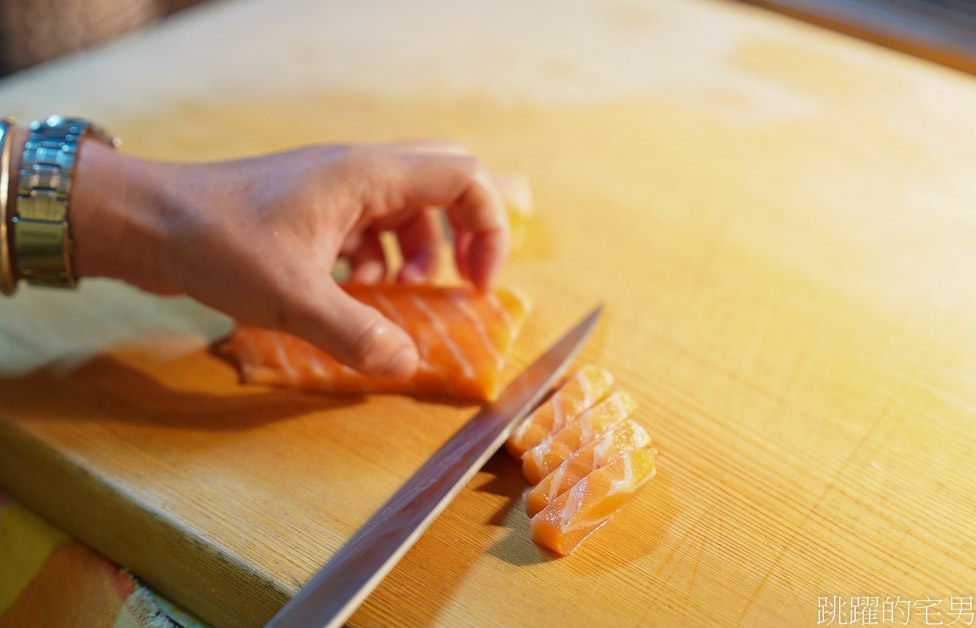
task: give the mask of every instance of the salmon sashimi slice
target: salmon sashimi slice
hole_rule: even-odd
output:
[[[549,434],[554,433],[575,419],[594,404],[608,395],[614,382],[613,375],[598,366],[588,365],[579,370],[574,376],[570,378],[551,396],[530,414],[514,431],[506,442],[506,448],[512,456],[519,459],[529,449],[541,443]]]
[[[656,451],[648,446],[628,451],[606,466],[592,471],[539,512],[530,520],[531,536],[536,543],[562,556],[568,556],[589,535],[609,520],[612,515],[654,474]]]
[[[244,382],[296,387],[338,393],[401,393],[442,395],[491,401],[498,396],[506,358],[529,311],[529,302],[516,291],[502,287],[484,295],[469,286],[442,287],[426,285],[384,284],[373,285],[347,284],[342,287],[356,299],[375,308],[406,331],[416,343],[420,360],[416,375],[404,380],[390,380],[366,376],[340,363],[313,345],[284,333],[239,325],[220,349],[237,360]]]
[[[627,392],[615,392],[587,410],[574,421],[565,426],[557,432],[549,434],[542,442],[525,452],[522,457],[524,477],[532,484],[536,484],[575,452],[583,445],[602,435],[633,412],[637,406],[636,402]]]
[[[584,445],[564,461],[524,495],[528,517],[532,517],[594,470],[602,468],[628,452],[651,445],[651,439],[647,433],[640,425],[629,419],[625,419],[616,424],[606,433]]]

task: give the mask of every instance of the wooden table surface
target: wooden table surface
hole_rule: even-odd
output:
[[[642,405],[638,417],[660,450],[658,475],[614,520],[570,558],[554,560],[531,543],[520,495],[525,486],[516,465],[502,454],[492,459],[350,620],[351,626],[476,625],[809,625],[851,616],[817,616],[821,597],[850,614],[852,596],[877,596],[878,618],[923,625],[926,599],[948,624],[976,591],[976,175],[976,84],[972,77],[749,7],[713,0],[464,3],[436,0],[409,3],[240,0],[210,4],[110,46],[0,81],[0,108],[24,120],[55,112],[92,117],[121,135],[133,155],[192,160],[230,157],[314,142],[453,136],[468,145],[494,169],[522,171],[534,184],[536,208],[525,244],[506,266],[504,281],[525,291],[536,303],[508,374],[516,372],[598,299],[609,311],[583,357],[609,368]],[[216,626],[256,626],[267,620],[409,474],[472,414],[474,406],[397,397],[339,398],[237,385],[234,371],[206,349],[230,327],[227,319],[186,300],[153,298],[114,283],[90,281],[74,294],[25,289],[0,305],[0,486]]]

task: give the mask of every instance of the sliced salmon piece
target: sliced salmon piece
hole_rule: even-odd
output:
[[[608,465],[592,471],[535,515],[530,522],[532,538],[538,544],[560,555],[567,556],[589,535],[609,520],[612,515],[654,474],[656,451],[649,447],[640,447],[618,457]]]
[[[636,402],[627,392],[615,392],[587,410],[576,420],[570,423],[554,434],[549,434],[542,442],[525,452],[522,457],[524,477],[532,484],[536,484],[575,452],[583,445],[602,435],[633,412],[637,406]]]
[[[506,358],[529,311],[528,301],[515,290],[501,288],[485,295],[468,286],[442,287],[423,285],[388,284],[371,285],[347,284],[342,287],[355,298],[375,308],[406,330],[417,345],[420,361],[416,374],[407,380],[392,380],[368,377],[340,363],[313,345],[284,333],[239,325],[221,349],[236,359],[245,382],[305,388],[336,393],[401,393],[442,395],[494,401],[498,394]]]
[[[589,365],[580,369],[574,376],[570,378],[551,396],[537,408],[516,428],[506,442],[506,447],[510,454],[519,459],[529,449],[543,442],[548,435],[556,432],[577,418],[595,403],[603,399],[610,392],[614,379],[608,371],[597,366]]]
[[[612,426],[609,431],[585,444],[556,467],[525,495],[526,510],[529,517],[532,517],[594,470],[602,468],[628,452],[651,444],[651,439],[647,433],[640,425],[629,419],[625,419]]]

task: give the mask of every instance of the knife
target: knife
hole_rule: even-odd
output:
[[[471,478],[501,446],[515,425],[533,409],[575,358],[592,333],[603,306],[599,305],[541,356],[506,388],[495,402],[485,406],[421,467],[404,484],[353,536],[266,625],[270,628],[333,628],[341,626]]]

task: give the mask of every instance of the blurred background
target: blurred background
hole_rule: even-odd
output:
[[[65,54],[103,43],[196,4],[205,0],[0,0],[0,75],[9,74]]]
[[[741,2],[757,5],[969,72],[976,73],[976,0],[716,0]],[[0,0],[0,77],[62,55],[94,46],[148,25],[189,7],[212,0]]]

